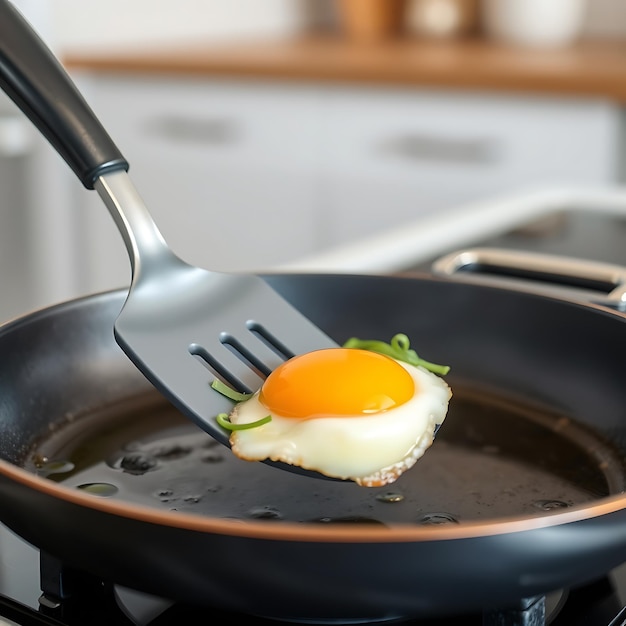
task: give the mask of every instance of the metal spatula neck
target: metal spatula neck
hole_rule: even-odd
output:
[[[117,171],[99,177],[95,183],[94,187],[107,207],[117,226],[122,236],[129,255],[133,276],[135,280],[145,271],[145,266],[161,266],[179,263],[185,265],[170,249],[126,171]]]

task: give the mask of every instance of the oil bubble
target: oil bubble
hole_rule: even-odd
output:
[[[248,517],[255,519],[278,520],[282,519],[283,517],[279,510],[274,507],[267,505],[269,506],[261,506],[252,508],[248,512]]]
[[[54,474],[61,474],[71,472],[75,467],[74,463],[66,460],[48,460],[37,466],[37,474],[44,477]]]
[[[419,524],[426,525],[439,525],[448,524],[452,523],[455,524],[459,523],[456,517],[448,513],[441,512],[439,513],[429,513],[424,515],[417,520]]]
[[[376,495],[376,500],[386,503],[395,503],[400,502],[404,500],[404,495],[400,493],[396,492],[388,492]]]
[[[159,462],[151,456],[140,453],[132,453],[124,456],[120,462],[120,468],[125,472],[136,475],[141,475],[155,469]]]
[[[557,509],[567,508],[571,505],[563,501],[559,500],[538,500],[533,502],[533,506],[544,511],[549,511]]]
[[[77,488],[90,494],[101,497],[110,497],[114,495],[118,492],[118,488],[114,485],[109,483],[87,483],[76,486]]]
[[[173,444],[159,448],[153,451],[152,452],[152,456],[158,459],[165,460],[176,460],[189,455],[192,451],[191,447],[184,446],[174,443]]]
[[[173,490],[168,488],[163,488],[156,491],[153,495],[159,500],[164,503],[170,502],[177,499]]]

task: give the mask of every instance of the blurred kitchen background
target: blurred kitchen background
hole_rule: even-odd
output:
[[[131,164],[131,175],[172,248],[191,263],[217,269],[258,271],[297,262],[394,229],[417,229],[435,216],[454,227],[459,208],[481,200],[547,188],[620,188],[624,180],[626,77],[626,2],[619,0],[107,0],[104,4],[76,0],[19,0],[14,1],[64,63]],[[7,100],[0,100],[0,319],[83,294],[129,284],[129,258],[109,215],[94,193],[84,190],[61,161]]]

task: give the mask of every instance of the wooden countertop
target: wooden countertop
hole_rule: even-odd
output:
[[[451,42],[401,39],[383,44],[357,44],[339,37],[302,37],[293,39],[221,44],[188,44],[102,53],[67,55],[62,61],[71,70],[86,70],[100,72],[132,73],[304,81],[319,81],[352,84],[429,87],[608,98],[626,104],[626,40],[583,41],[566,48],[553,50],[523,49],[494,43],[477,38]]]

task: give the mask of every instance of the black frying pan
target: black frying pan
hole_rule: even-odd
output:
[[[375,490],[288,474],[265,465],[240,462],[168,407],[130,364],[113,340],[112,328],[126,293],[104,294],[42,312],[2,328],[0,340],[0,519],[24,538],[67,565],[131,587],[188,602],[278,618],[308,620],[353,620],[449,613],[517,603],[519,599],[588,581],[626,560],[625,433],[623,362],[625,344],[624,315],[600,307],[454,281],[373,277],[275,275],[267,280],[340,343],[351,335],[384,339],[404,331],[423,357],[451,365],[454,396],[448,418],[427,456],[389,489]],[[86,119],[58,104],[54,63],[41,70],[36,42],[21,37],[22,24],[5,0],[0,3],[0,82],[86,183],[117,161],[118,153],[87,111]]]
[[[523,598],[589,581],[626,560],[626,414],[623,355],[626,348],[625,315],[604,308],[500,288],[427,277],[272,275],[267,279],[340,343],[351,335],[388,338],[398,331],[407,332],[419,354],[452,365],[448,380],[454,391],[449,414],[433,445],[417,465],[392,485],[378,490],[294,475],[259,463],[240,461],[173,411],[141,377],[114,342],[111,326],[124,301],[124,292],[106,293],[42,311],[3,327],[0,338],[0,519],[29,541],[71,566],[134,588],[188,602],[285,619],[365,619],[446,614],[512,604]]]

